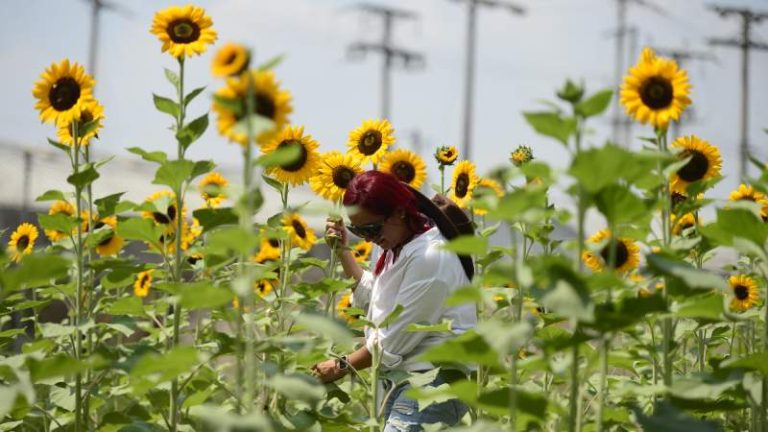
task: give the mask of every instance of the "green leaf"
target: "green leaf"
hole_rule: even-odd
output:
[[[104,367],[108,362],[99,356],[94,356],[79,360],[64,354],[59,354],[54,356],[45,358],[38,360],[33,357],[27,357],[27,366],[30,372],[30,377],[33,383],[55,377],[72,375],[78,372],[82,372],[89,369]]]
[[[171,69],[164,68],[164,71],[166,79],[171,83],[178,93],[178,91],[180,87],[180,81],[179,77],[175,72],[170,70]]]
[[[608,107],[612,101],[613,93],[612,89],[605,89],[594,94],[587,99],[582,101],[576,105],[575,109],[578,114],[588,118],[603,113]]]
[[[193,90],[184,97],[184,107],[188,106],[191,101],[197,96],[204,91],[206,87],[204,86],[200,87]]]
[[[301,155],[302,149],[297,145],[284,145],[286,146],[279,147],[274,151],[264,155],[255,160],[254,164],[262,166],[266,168],[277,166],[288,166],[296,162]]]
[[[742,238],[755,243],[758,247],[762,248],[768,236],[768,226],[754,214],[750,211],[745,209],[736,208],[732,209],[717,209],[717,221],[699,228],[704,236],[714,240],[723,245],[728,246],[733,245],[735,238]]]
[[[130,152],[138,155],[142,157],[146,161],[158,163],[160,164],[165,163],[168,159],[166,153],[159,151],[148,152],[138,147],[132,147],[127,149]]]
[[[600,190],[593,198],[596,206],[601,213],[605,216],[609,224],[617,225],[636,222],[648,214],[648,210],[643,200],[636,196],[629,187],[617,184],[612,184]]]
[[[177,133],[177,138],[183,149],[185,150],[194,142],[203,135],[209,124],[208,114],[206,113],[185,125],[182,130]]]
[[[178,104],[174,101],[168,98],[160,96],[153,94],[153,98],[154,104],[157,110],[164,113],[168,114],[175,119],[178,119],[180,108]]]
[[[163,227],[157,226],[151,219],[143,218],[131,218],[124,220],[119,220],[117,227],[117,234],[122,237],[128,240],[138,240],[148,242],[152,244],[156,244],[163,233]]]
[[[259,237],[249,231],[246,231],[239,227],[232,227],[226,226],[218,229],[208,234],[208,242],[206,248],[216,254],[225,254],[230,251],[240,254],[248,254],[258,246],[259,242]]]
[[[106,217],[114,215],[118,206],[120,199],[125,192],[119,192],[121,193],[112,194],[95,200],[94,202],[96,205],[99,217]]]
[[[593,148],[580,152],[573,160],[569,173],[578,180],[581,185],[590,193],[596,193],[610,184],[616,183],[622,178],[631,184],[648,176],[656,176],[653,172],[658,162],[659,155],[648,153],[633,153],[617,146],[610,144],[600,148]]]
[[[725,310],[724,304],[725,298],[719,294],[707,294],[703,296],[698,296],[687,300],[682,303],[674,305],[673,310],[678,318],[689,318],[702,319],[712,321],[718,321],[723,319]]]
[[[283,187],[283,183],[282,183],[277,180],[265,175],[262,175],[262,179],[271,187],[277,191],[278,193],[282,193]]]
[[[434,324],[426,324],[412,323],[407,326],[405,330],[407,332],[432,332],[443,333],[452,331],[452,321],[444,319],[442,322]]]
[[[287,375],[279,374],[272,377],[269,381],[269,386],[284,396],[289,400],[298,400],[310,403],[314,403],[324,399],[326,392],[324,386],[320,385],[317,380],[311,378],[305,375]]]
[[[135,393],[142,394],[160,383],[169,381],[183,374],[190,372],[201,360],[196,348],[191,346],[176,346],[163,355],[159,355],[152,353],[146,354],[137,361],[131,370],[130,374],[131,382],[134,388]]]
[[[485,237],[470,235],[461,235],[443,245],[444,249],[463,255],[473,255],[482,256],[487,253],[488,243],[488,239]]]
[[[515,394],[516,406],[518,410],[539,419],[544,419],[546,415],[548,406],[548,398],[544,395],[518,389],[512,390]],[[482,393],[477,401],[477,406],[495,415],[504,416],[509,414],[509,409],[510,389],[505,387]]]
[[[461,334],[438,345],[431,347],[417,358],[421,360],[440,363],[473,363],[494,368],[501,369],[501,365],[499,361],[499,356],[483,336],[479,335],[474,328]]]
[[[78,226],[78,221],[74,216],[69,216],[63,213],[59,213],[54,215],[42,214],[38,214],[38,220],[41,227],[45,229],[58,231],[65,233],[69,233]]]
[[[223,225],[234,225],[238,223],[239,219],[232,208],[201,208],[193,211],[193,215],[199,222],[206,232],[210,231],[214,228]]]
[[[189,180],[194,168],[195,163],[189,160],[182,159],[178,160],[173,160],[162,163],[155,173],[155,178],[151,183],[161,185],[168,185],[174,192],[179,193],[183,184]]]
[[[214,94],[213,99],[215,104],[220,106],[231,112],[237,117],[241,116],[244,110],[242,103],[240,99],[234,99],[223,97],[219,95]]]
[[[216,166],[215,162],[208,160],[201,161],[195,161],[190,178],[191,181],[201,175],[205,174],[213,170]]]
[[[250,117],[250,126],[252,129],[253,136],[257,136],[264,132],[275,129],[275,124],[270,118],[255,114]],[[241,120],[240,119],[232,130],[236,133],[247,135],[248,131],[248,118],[244,116]]]
[[[665,312],[667,309],[666,303],[661,295],[655,295],[648,297],[629,297],[621,299],[618,303],[598,305],[595,310],[595,322],[588,326],[595,328],[604,333],[616,331],[635,324],[644,320],[651,314]]]
[[[117,300],[108,308],[107,313],[114,315],[142,316],[146,315],[141,299],[137,297],[132,296],[130,297],[125,297]]]
[[[19,265],[15,268],[11,270],[5,270],[2,276],[5,280],[7,292],[11,292],[19,288],[31,288],[44,285],[49,284],[52,279],[57,279],[66,276],[71,263],[69,260],[63,257],[54,255],[40,255],[32,254],[24,257]]]
[[[516,355],[520,348],[524,347],[533,334],[533,328],[529,322],[525,321],[512,324],[502,322],[496,318],[479,323],[476,329],[477,333],[483,336],[488,344],[501,356],[499,361],[508,355]]]
[[[351,332],[345,327],[334,321],[324,316],[307,313],[301,313],[296,316],[296,323],[304,327],[306,331],[324,337],[331,339],[334,343],[346,346],[351,346],[354,342]]]
[[[704,270],[697,269],[690,264],[685,262],[672,259],[661,254],[651,254],[647,256],[648,267],[657,275],[674,277],[678,279],[688,287],[694,289],[716,289],[723,290],[727,289],[727,285],[724,279],[720,276]]]
[[[690,377],[682,377],[676,378],[672,386],[669,390],[670,394],[678,398],[685,399],[716,399],[720,397],[727,391],[741,384],[742,378],[738,376],[722,379],[706,374],[700,374]]]
[[[54,147],[67,153],[69,153],[71,149],[71,147],[62,144],[49,138],[47,141],[48,141],[48,143]]]
[[[542,305],[556,314],[560,316],[579,321],[590,322],[594,322],[594,306],[585,291],[579,289],[567,281],[561,279],[555,286],[555,288],[548,292],[541,300]]]
[[[67,201],[66,197],[65,197],[64,193],[58,190],[49,190],[36,198],[36,202],[55,201],[59,200],[62,201]]]
[[[93,164],[88,163],[82,166],[80,171],[67,177],[67,182],[71,184],[76,187],[83,188],[90,184],[94,181],[99,178],[99,174],[94,167]]]
[[[743,357],[725,360],[720,364],[720,368],[727,369],[740,369],[751,370],[761,373],[764,377],[768,377],[768,352],[758,352],[756,353],[750,354]]]
[[[184,283],[180,285],[178,291],[181,296],[181,306],[189,310],[194,310],[206,308],[214,309],[232,302],[233,294],[230,289],[214,285],[210,282],[204,281],[200,282]]]
[[[647,416],[637,407],[631,407],[636,420],[641,426],[643,431],[664,432],[717,432],[721,430],[717,423],[709,421],[696,419],[675,408],[667,402],[662,402],[656,408],[653,415]]]
[[[274,68],[284,61],[286,55],[281,54],[276,56],[275,56],[260,64],[258,67],[259,70],[264,71],[269,70]]]
[[[522,113],[528,122],[539,134],[553,138],[567,146],[570,136],[576,132],[576,121],[572,118],[568,117],[564,117],[557,113],[551,112],[526,112]]]

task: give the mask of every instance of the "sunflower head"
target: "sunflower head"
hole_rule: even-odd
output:
[[[352,322],[359,318],[359,315],[355,314],[349,314],[348,311],[352,306],[351,298],[351,294],[347,293],[342,295],[336,305],[337,315],[348,322]]]
[[[475,190],[475,193],[481,195],[492,195],[498,198],[502,197],[504,195],[504,191],[501,185],[495,180],[487,177],[482,177],[479,181]],[[487,209],[482,208],[478,207],[474,207],[473,210],[475,214],[481,216],[487,214]]]
[[[66,201],[56,201],[50,206],[48,213],[50,215],[63,214],[69,216],[74,216],[76,209],[72,204]],[[66,232],[49,229],[45,229],[44,232],[46,236],[52,242],[58,242],[67,238],[71,234]]]
[[[281,255],[280,242],[278,239],[269,237],[266,232],[266,230],[261,230],[261,240],[259,250],[257,254],[252,259],[254,262],[262,264],[262,263],[279,260]]]
[[[209,172],[198,184],[198,188],[202,197],[205,201],[206,207],[211,208],[217,208],[227,197],[225,190],[229,184],[228,180],[224,176],[217,172]]]
[[[212,62],[211,71],[214,76],[223,78],[237,76],[247,70],[250,62],[250,51],[243,45],[235,43],[225,43],[216,53]]]
[[[293,149],[297,156],[292,160],[273,166],[267,168],[267,173],[284,183],[290,183],[293,185],[298,185],[306,183],[316,172],[320,163],[320,156],[317,151],[319,144],[309,135],[304,135],[304,128],[301,126],[288,126],[282,130],[274,140],[262,148],[263,154],[271,154],[278,150],[284,150]]]
[[[671,183],[672,191],[685,194],[687,189],[688,185],[695,182],[708,180],[719,176],[722,166],[722,161],[719,149],[706,141],[692,135],[678,138],[672,143],[672,147],[679,149],[678,160],[689,160],[685,165],[672,175]]]
[[[517,149],[510,153],[510,160],[517,168],[529,162],[534,159],[533,156],[532,151],[530,147],[521,145]]]
[[[175,194],[171,191],[163,190],[152,194],[144,202],[150,204],[154,207],[152,210],[146,210],[142,212],[142,217],[152,219],[158,225],[164,226],[166,234],[174,232],[176,228],[176,219],[180,216],[177,207]],[[186,213],[185,208],[181,213]],[[182,214],[181,217],[185,216]]]
[[[419,189],[426,178],[426,165],[422,159],[414,152],[404,149],[398,149],[385,155],[382,163],[380,167],[380,171],[392,174],[399,180],[408,184],[415,189]]]
[[[20,262],[24,255],[28,255],[32,253],[34,249],[35,242],[39,235],[37,227],[29,223],[21,223],[12,234],[8,243],[9,253],[12,261],[16,262]]]
[[[362,241],[355,244],[352,248],[352,254],[356,262],[361,263],[367,262],[370,257],[373,247],[372,242],[366,241]]]
[[[610,261],[611,247],[611,234],[609,230],[602,230],[597,233],[588,239],[587,243],[601,248],[595,252],[589,251],[583,252],[582,259],[587,266],[595,272],[599,272],[603,271]],[[625,273],[633,270],[637,268],[639,264],[639,247],[633,240],[626,238],[616,238],[615,261],[613,268],[620,273]]]
[[[435,159],[441,167],[453,165],[456,160],[458,156],[458,149],[454,146],[440,146],[436,151],[434,155]]]
[[[387,151],[388,147],[395,143],[394,130],[389,121],[385,119],[377,120],[365,120],[360,127],[353,130],[349,133],[348,146],[348,153],[363,160],[365,162],[369,161],[376,165],[381,160]]]
[[[620,102],[625,107],[626,113],[642,124],[650,123],[657,129],[667,129],[669,122],[673,120],[678,121],[686,107],[692,103],[689,97],[691,87],[688,80],[687,72],[679,67],[673,60],[657,57],[651,48],[645,48],[642,53],[639,62],[630,69],[623,82],[620,93]]]
[[[53,123],[57,125],[82,119],[81,115],[85,105],[93,99],[93,92],[94,81],[92,77],[86,73],[82,65],[75,63],[70,64],[69,59],[65,59],[60,62],[51,64],[41,75],[41,79],[34,84],[33,94],[37,101],[35,108],[39,111],[41,121],[45,123]]]
[[[361,166],[362,161],[358,158],[350,154],[343,154],[337,151],[332,151],[322,155],[317,172],[310,180],[310,186],[315,193],[326,199],[336,202],[341,200],[351,180],[364,171]]]
[[[216,92],[212,109],[218,114],[217,125],[220,134],[232,141],[245,146],[248,141],[245,119],[247,96],[250,92],[248,86],[253,85],[253,99],[252,104],[256,115],[269,119],[273,123],[272,127],[258,132],[255,138],[257,143],[261,145],[267,144],[275,138],[279,131],[287,125],[289,121],[288,115],[293,111],[291,96],[289,92],[281,88],[272,71],[252,70],[235,78],[228,79],[225,86]]]
[[[687,229],[698,226],[697,219],[694,213],[687,213],[678,218],[673,215],[670,216],[672,224],[672,234],[678,236],[682,235]]]
[[[743,312],[757,305],[759,298],[759,293],[756,281],[751,277],[744,275],[734,275],[729,278],[729,283],[733,297],[730,304],[730,310],[737,312]]]
[[[729,195],[729,201],[746,201],[753,202],[760,205],[761,211],[760,210],[761,216],[764,220],[768,219],[768,198],[761,192],[755,190],[753,186],[741,183],[736,191],[732,191]]]
[[[267,297],[273,290],[273,280],[267,279],[260,279],[254,283],[254,292],[258,294],[262,298]]]
[[[455,168],[453,173],[449,198],[460,207],[465,208],[471,199],[474,190],[478,183],[479,179],[476,173],[475,165],[468,161],[461,161]]]
[[[172,6],[157,12],[154,17],[150,31],[162,42],[162,52],[167,52],[174,57],[181,59],[201,54],[206,51],[208,45],[213,44],[217,38],[217,32],[212,28],[213,22],[206,14],[203,8],[191,5],[184,6]]]
[[[97,100],[93,99],[83,103],[80,119],[76,120],[62,122],[58,125],[57,132],[59,142],[66,145],[73,146],[75,141],[73,137],[73,123],[76,123],[78,131],[78,146],[87,146],[92,138],[97,137],[99,132],[103,126],[102,121],[104,118],[104,108]]]
[[[141,298],[147,297],[149,293],[153,278],[152,275],[155,269],[151,269],[146,271],[141,272],[137,275],[133,286],[134,290],[134,295]]]
[[[296,213],[288,213],[282,220],[283,229],[289,234],[290,241],[292,245],[308,251],[313,247],[316,240],[316,236],[314,232],[307,224],[301,216]]]
[[[100,220],[94,225],[95,230],[103,229],[107,231],[106,236],[96,245],[96,251],[101,257],[116,256],[120,251],[124,244],[124,239],[116,234],[117,219],[114,215]]]

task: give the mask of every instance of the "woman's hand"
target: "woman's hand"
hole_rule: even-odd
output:
[[[346,374],[346,370],[342,370],[338,367],[336,359],[330,359],[317,364],[311,367],[312,374],[324,383],[329,383],[337,380],[341,378]]]
[[[333,247],[334,246],[342,250],[347,246],[348,239],[348,235],[342,218],[329,217],[326,222],[325,238],[328,245]]]

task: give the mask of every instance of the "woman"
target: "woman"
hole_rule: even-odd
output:
[[[475,304],[446,307],[443,302],[458,288],[469,283],[472,272],[458,256],[440,247],[447,241],[434,220],[418,209],[434,215],[440,225],[445,225],[445,218],[430,201],[391,175],[376,171],[368,171],[351,180],[344,197],[344,204],[349,210],[349,232],[373,242],[383,250],[372,271],[363,271],[347,248],[348,234],[342,221],[328,219],[325,238],[341,242],[336,249],[346,274],[358,281],[353,297],[353,306],[366,310],[368,321],[379,324],[400,304],[404,309],[389,326],[377,329],[366,326],[364,346],[340,359],[331,359],[312,366],[313,373],[324,382],[332,382],[346,375],[350,369],[360,370],[371,366],[373,346],[377,344],[383,370],[401,369],[413,373],[426,372],[434,368],[433,364],[418,360],[419,355],[428,349],[477,325]],[[452,400],[432,405],[421,412],[416,402],[404,396],[409,384],[404,384],[393,390],[386,401],[383,414],[386,421],[385,431],[420,430],[420,424],[440,422],[454,426],[468,409],[461,401]],[[407,332],[406,328],[413,323],[435,324],[445,320],[452,320],[452,333]],[[437,386],[445,382],[444,375],[440,374],[431,385]],[[430,204],[433,211],[426,211]]]

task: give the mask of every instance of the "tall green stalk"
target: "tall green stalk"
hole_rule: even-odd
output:
[[[672,386],[672,376],[673,360],[671,352],[671,346],[673,334],[672,323],[671,317],[664,317],[662,322],[663,330],[663,381],[666,387]],[[671,228],[670,224],[671,206],[671,199],[669,185],[669,181],[664,174],[663,170],[659,164],[659,174],[663,177],[661,194],[662,202],[662,233],[663,245],[666,250],[671,242]],[[665,153],[668,153],[667,138],[667,130],[656,130],[659,150]],[[669,305],[668,282],[665,277],[665,287],[663,291],[663,298],[668,309]]]
[[[83,260],[84,256],[83,251],[82,225],[79,221],[76,226],[76,277],[75,312],[73,321],[75,329],[75,358],[78,362],[81,360],[82,346],[82,337],[80,327],[81,321],[83,285]],[[83,416],[82,407],[82,374],[78,371],[75,377],[75,431],[82,431]],[[72,127],[73,146],[74,158],[73,167],[74,175],[78,175],[80,168],[80,156],[78,126],[77,121],[72,121]],[[76,214],[79,219],[81,213],[82,187],[76,184],[75,191]]]
[[[249,250],[247,254],[241,255],[240,260],[240,276],[246,281],[248,289],[242,304],[247,304],[249,308],[242,307],[242,312],[246,318],[245,375],[245,394],[242,402],[247,411],[252,411],[255,393],[256,375],[256,357],[254,336],[255,332],[255,325],[253,317],[253,311],[255,307],[255,296],[252,288],[253,284],[252,275],[247,266],[249,257],[254,252]],[[254,140],[252,117],[255,110],[254,84],[251,74],[246,71],[247,88],[245,108],[246,112],[246,124],[247,140],[244,152],[243,183],[245,196],[245,209],[240,214],[240,224],[242,229],[249,234],[253,231],[252,221],[254,209],[252,186],[253,181],[252,144]],[[240,356],[238,356],[238,367],[241,362]]]
[[[574,343],[572,349],[572,361],[570,373],[571,387],[570,385],[569,405],[568,432],[574,432],[579,431],[581,422],[579,404],[580,394],[578,374],[579,370],[579,347],[578,343]],[[581,257],[584,251],[585,229],[585,217],[586,211],[585,204],[585,191],[580,183],[578,189],[577,216],[577,259],[579,272],[583,272],[584,266]],[[575,141],[576,157],[581,151],[581,144],[583,123],[578,115],[575,115],[576,123]],[[580,330],[577,322],[574,332],[574,339]]]

